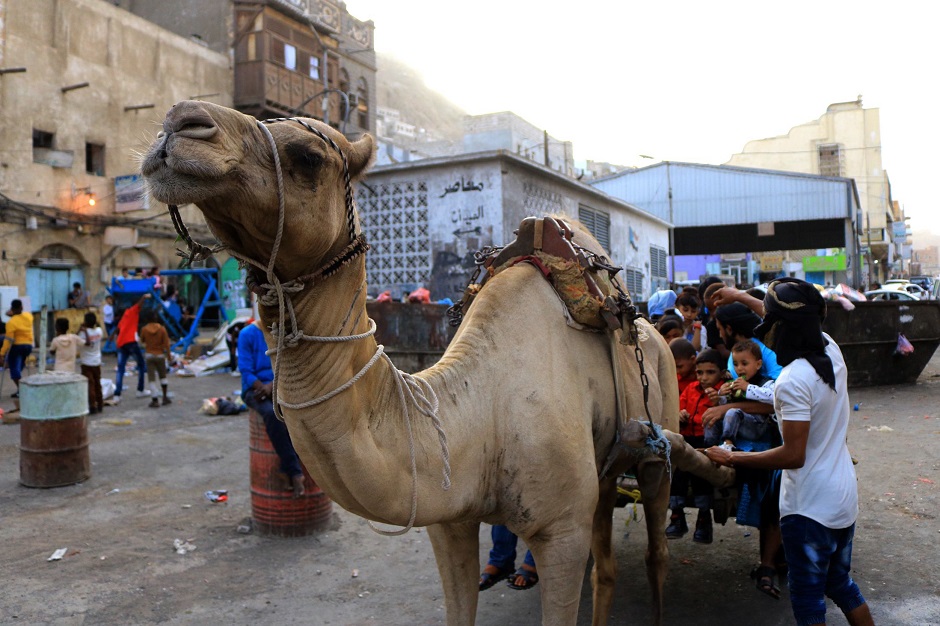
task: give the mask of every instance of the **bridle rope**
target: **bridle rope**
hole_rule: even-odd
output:
[[[416,519],[418,496],[416,449],[409,405],[414,406],[419,413],[429,418],[437,432],[442,453],[443,471],[442,488],[447,491],[451,486],[449,452],[445,431],[438,415],[439,402],[436,394],[428,382],[398,369],[384,351],[384,346],[379,344],[374,355],[351,379],[320,397],[298,403],[283,402],[277,395],[281,356],[285,349],[296,347],[303,341],[318,343],[333,343],[357,341],[375,335],[376,327],[375,321],[369,318],[369,330],[353,335],[321,336],[305,334],[299,327],[294,306],[289,296],[320,283],[369,249],[364,235],[358,232],[352,187],[346,155],[330,137],[299,118],[276,118],[257,122],[271,148],[277,182],[278,204],[277,231],[267,265],[230,250],[229,254],[240,261],[243,266],[252,266],[263,272],[266,282],[260,284],[250,270],[247,274],[246,285],[259,296],[258,303],[267,307],[277,307],[278,317],[269,330],[276,339],[276,347],[265,352],[274,356],[272,391],[275,415],[283,421],[281,408],[302,409],[316,406],[338,395],[358,382],[381,357],[387,362],[395,380],[397,393],[404,411],[404,419],[408,435],[412,483],[412,497],[410,519],[403,529],[395,531],[380,530],[369,520],[370,527],[377,533],[388,536],[403,535],[412,528]],[[282,283],[274,271],[276,259],[283,239],[286,197],[281,164],[275,139],[266,125],[285,121],[297,122],[331,146],[342,157],[345,192],[346,223],[351,243],[314,272]],[[205,259],[226,247],[220,245],[209,247],[194,241],[184,223],[176,205],[168,205],[174,226],[190,251],[177,251],[189,263]],[[362,292],[361,284],[338,332],[342,333]],[[290,332],[284,332],[289,321]]]

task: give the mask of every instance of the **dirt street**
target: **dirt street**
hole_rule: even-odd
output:
[[[19,485],[19,425],[0,425],[0,572],[0,623],[73,625],[180,624],[260,624],[400,625],[444,623],[443,597],[430,545],[423,529],[392,539],[372,533],[364,520],[336,508],[336,529],[317,536],[297,539],[275,539],[236,532],[237,525],[251,514],[247,414],[225,418],[198,413],[202,398],[233,393],[240,379],[220,374],[199,378],[170,378],[170,388],[177,395],[173,405],[153,410],[130,392],[119,409],[110,408],[90,420],[92,478],[75,486],[36,490]],[[861,511],[855,542],[854,575],[868,599],[878,625],[940,625],[940,377],[940,356],[936,355],[916,386],[852,389],[851,398],[861,409],[853,414],[849,443],[858,464]],[[779,602],[757,592],[748,574],[757,557],[757,533],[731,522],[716,528],[714,545],[694,545],[690,536],[671,543],[671,569],[666,585],[665,624],[728,624],[762,626],[792,624],[786,587]],[[615,545],[620,571],[612,624],[647,624],[649,595],[643,563],[646,534],[642,520],[624,525],[633,512],[630,508],[616,511]],[[540,623],[539,590],[514,591],[501,584],[481,595],[477,624],[524,626]],[[578,624],[590,624],[590,585],[586,576]],[[203,492],[228,488],[231,500],[224,504],[209,503]],[[182,556],[173,551],[175,538],[191,542],[196,549]],[[489,527],[481,527],[481,560],[489,547]],[[58,547],[69,549],[62,561],[46,561]],[[831,624],[846,622],[830,603]],[[0,407],[10,408],[8,379]],[[113,357],[105,363],[105,377],[113,377]]]

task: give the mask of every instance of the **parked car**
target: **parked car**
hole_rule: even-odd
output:
[[[865,292],[866,299],[873,301],[918,301],[921,299],[916,295],[908,292],[902,289],[883,288]]]
[[[927,291],[921,286],[909,281],[891,280],[893,281],[888,281],[883,285],[883,289],[900,290],[916,296],[919,299],[930,299],[930,292]]]
[[[932,276],[920,275],[917,276],[912,276],[910,280],[913,283],[918,285],[930,294],[934,293],[935,281]]]

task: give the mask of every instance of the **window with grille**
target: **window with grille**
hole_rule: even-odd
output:
[[[655,246],[650,246],[650,270],[652,279],[662,278],[664,279],[668,277],[667,266],[667,252],[665,249]]]
[[[644,276],[642,272],[636,269],[630,268],[625,268],[624,272],[625,286],[630,295],[638,299],[642,297],[643,291],[643,280]]]
[[[610,254],[610,218],[609,214],[580,205],[578,218],[581,222],[598,241],[605,250]]]
[[[397,292],[403,289],[413,290],[416,285],[428,286],[432,267],[432,259],[429,230],[427,184],[423,181],[399,181],[366,186],[360,185],[357,194],[362,229],[372,248],[366,258],[367,280],[371,291],[380,292],[386,290]]]
[[[819,173],[824,176],[841,176],[844,168],[844,155],[839,144],[822,144],[818,146],[819,168]]]

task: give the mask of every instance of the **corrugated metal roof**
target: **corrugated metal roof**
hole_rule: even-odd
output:
[[[852,219],[858,206],[854,179],[741,167],[669,162],[663,162],[645,168],[621,172],[592,182],[595,187],[680,227],[708,226],[827,219]],[[670,208],[670,188],[673,196]]]

